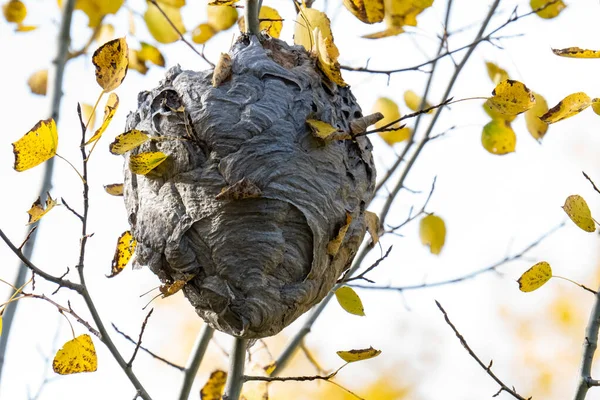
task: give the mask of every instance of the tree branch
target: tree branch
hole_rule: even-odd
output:
[[[144,320],[142,324],[140,332],[138,341],[135,347],[134,351],[130,360],[127,364],[130,369],[132,366],[138,351],[141,345],[142,341],[143,334],[145,330],[149,318],[153,312],[154,309],[151,309]]]
[[[184,377],[179,397],[180,400],[188,400],[191,388],[196,375],[206,351],[209,343],[214,333],[214,329],[205,323],[199,333],[187,364],[184,370]]]
[[[223,400],[239,400],[244,380],[244,374],[245,358],[248,340],[240,338],[234,338],[234,342],[232,351],[230,355],[230,368],[227,376],[227,380],[223,396]]]
[[[579,381],[574,400],[585,400],[589,388],[593,386],[599,386],[599,382],[591,378],[591,370],[595,353],[598,343],[598,334],[600,327],[600,293],[597,293],[595,300],[589,319],[588,325],[586,329],[586,334],[581,364]]]

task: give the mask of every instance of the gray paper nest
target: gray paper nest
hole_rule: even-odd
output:
[[[183,71],[178,67],[171,68],[158,88],[139,94],[139,109],[128,116],[127,129],[142,129],[154,137],[167,136],[170,140],[153,140],[130,152],[162,151],[170,157],[147,176],[132,174],[127,167],[129,155],[125,159],[125,201],[133,236],[137,239],[136,266],[147,265],[166,284],[185,279],[184,293],[199,315],[214,328],[238,337],[259,338],[276,334],[321,300],[350,265],[365,234],[365,206],[373,195],[375,175],[370,142],[365,136],[328,142],[313,136],[306,123],[307,117],[321,120],[348,132],[350,120],[362,117],[361,110],[349,89],[336,86],[318,71],[313,58],[301,46],[289,46],[280,40],[242,37],[231,49],[232,77],[216,88],[211,85],[213,71]],[[347,214],[351,215],[352,221],[339,249],[333,256],[326,248],[347,222]],[[250,195],[219,195],[223,189],[250,189]]]

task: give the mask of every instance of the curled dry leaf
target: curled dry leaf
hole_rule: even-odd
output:
[[[55,120],[51,118],[49,119],[40,121],[27,133],[20,139],[12,144],[15,158],[14,165],[15,170],[21,172],[36,166],[53,157],[56,153],[58,142],[58,135]]]
[[[346,311],[351,314],[361,316],[365,316],[364,308],[362,302],[360,298],[352,288],[347,286],[342,286],[335,291],[336,298],[341,307]]]
[[[224,82],[230,78],[232,73],[232,60],[230,55],[226,53],[221,53],[214,70],[212,79],[212,83],[213,87],[218,87]]]
[[[481,141],[483,146],[488,152],[498,155],[504,155],[515,151],[516,145],[516,135],[509,122],[501,119],[494,119],[485,125],[482,131]]]
[[[367,349],[361,349],[345,351],[336,351],[337,355],[345,361],[349,363],[354,362],[365,360],[376,357],[381,354],[381,350],[377,350],[371,347]]]
[[[42,69],[44,70],[39,70],[33,73],[28,79],[27,83],[32,93],[40,95],[45,96],[47,91],[48,69]]]
[[[119,274],[126,266],[130,260],[134,253],[137,243],[133,237],[130,231],[124,231],[118,239],[116,248],[114,256],[112,261],[111,272],[107,277],[111,278]]]
[[[552,276],[552,270],[548,262],[543,261],[536,264],[524,273],[522,275],[517,282],[519,283],[519,289],[524,292],[530,292],[535,290],[539,288],[545,284]]]
[[[572,195],[567,197],[563,206],[562,207],[565,212],[569,217],[578,227],[587,232],[595,232],[596,227],[589,208],[586,201],[579,195]]]
[[[345,237],[347,231],[352,221],[352,216],[350,213],[346,213],[346,221],[344,225],[340,228],[336,237],[327,244],[327,253],[332,256],[335,256],[338,252],[341,245]]]
[[[592,99],[584,92],[578,92],[576,93],[570,94],[540,117],[543,122],[550,124],[569,118],[579,113],[589,107],[592,103]]]
[[[97,370],[97,357],[94,345],[91,337],[87,334],[83,334],[65,343],[63,346],[56,354],[53,361],[53,371],[61,375],[65,375],[84,372],[93,372]]]
[[[600,58],[600,51],[598,50],[583,49],[578,47],[567,47],[569,48],[557,49],[552,49],[552,52],[556,55],[563,57],[572,58]]]
[[[38,221],[52,209],[57,204],[56,200],[52,198],[49,192],[47,192],[47,197],[45,203],[45,207],[43,206],[41,200],[41,196],[32,204],[31,208],[27,212],[29,215],[29,219],[27,225],[30,225]]]
[[[373,244],[377,244],[379,240],[379,233],[380,223],[378,215],[374,213],[369,211],[365,211],[365,218],[367,226],[367,229],[372,239]]]
[[[92,143],[100,139],[100,138],[107,128],[115,114],[119,104],[119,99],[116,93],[110,93],[105,106],[103,120],[101,126],[96,130],[94,134],[85,144],[87,145]]]
[[[499,83],[492,92],[493,97],[489,98],[489,105],[502,114],[512,115],[516,115],[526,111],[534,106],[535,102],[535,98],[532,91],[527,88],[524,84],[518,81],[508,79]]]
[[[125,37],[107,41],[95,51],[92,57],[92,61],[95,67],[95,73],[97,82],[105,92],[109,92],[117,88],[122,82],[127,74],[129,62],[129,52],[127,43]]]

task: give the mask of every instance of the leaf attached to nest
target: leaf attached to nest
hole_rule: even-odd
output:
[[[243,178],[237,182],[232,185],[225,187],[215,196],[216,200],[238,200],[250,198],[256,198],[261,197],[262,193],[261,189],[247,178]]]
[[[220,86],[224,82],[230,78],[232,73],[232,60],[228,53],[221,53],[220,57],[214,69],[213,73],[212,84],[215,88]]]
[[[340,228],[336,237],[327,244],[327,253],[332,256],[335,256],[338,252],[341,245],[345,237],[346,233],[349,228],[352,221],[352,216],[350,213],[346,213],[346,223]]]
[[[133,237],[130,231],[125,231],[118,239],[117,244],[115,252],[112,263],[111,274],[106,276],[110,278],[115,276],[121,272],[126,266],[130,260],[135,251],[136,246],[137,242]]]
[[[156,152],[146,152],[140,153],[136,155],[131,155],[129,161],[129,167],[130,171],[136,174],[145,175],[157,167],[169,157],[162,152],[158,151]]]
[[[131,130],[117,136],[113,142],[109,145],[109,150],[112,154],[119,155],[123,154],[133,149],[138,147],[150,139],[150,136],[146,133],[142,131],[135,129]]]

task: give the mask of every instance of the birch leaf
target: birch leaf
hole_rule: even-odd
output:
[[[564,8],[566,8],[566,4],[561,0],[559,0],[535,13],[540,17],[546,19],[551,19],[557,17]],[[530,5],[533,11],[534,10],[544,7],[547,4],[552,2],[554,0],[530,0]]]
[[[539,288],[544,285],[547,281],[551,279],[552,275],[552,270],[548,262],[543,261],[536,264],[524,273],[522,275],[517,282],[519,283],[519,289],[523,292],[530,292],[535,290]]]
[[[557,49],[552,49],[552,52],[556,55],[563,57],[572,58],[600,58],[600,50],[594,50],[584,49],[577,47],[567,47],[569,48]]]
[[[118,107],[119,103],[119,99],[116,93],[110,93],[105,106],[103,120],[101,126],[96,130],[94,134],[85,144],[87,145],[99,140],[102,135],[105,131],[110,123]]]
[[[39,70],[33,73],[28,79],[27,83],[32,93],[40,95],[45,96],[47,91],[48,69],[42,69],[44,70]]]
[[[162,152],[158,151],[159,152],[146,152],[135,155],[130,156],[129,164],[129,168],[133,173],[143,175],[147,174],[166,160],[168,156]]]
[[[362,302],[360,298],[352,288],[347,286],[343,286],[335,291],[336,298],[341,307],[346,311],[351,314],[361,316],[365,316],[364,309]]]
[[[545,122],[540,119],[541,116],[545,114],[548,110],[548,105],[544,97],[536,93],[535,96],[536,100],[536,104],[532,108],[525,112],[525,116],[526,126],[529,132],[536,140],[541,141],[545,135],[548,129],[549,125]]]
[[[523,83],[508,79],[499,83],[492,92],[493,97],[489,98],[489,104],[499,112],[503,114],[512,115],[516,115],[526,111],[531,108],[532,108],[535,103],[535,98],[533,94]]]
[[[600,98],[594,98],[593,100],[592,98],[592,102],[591,106],[595,114],[600,115]]]
[[[107,42],[98,48],[94,53],[92,57],[92,61],[95,67],[96,80],[105,92],[109,92],[117,88],[123,81],[127,73],[129,61],[128,58],[129,53],[127,43],[125,38],[118,38]]]
[[[379,231],[380,223],[378,215],[374,213],[369,211],[365,211],[365,219],[368,231],[372,239],[373,244],[377,244],[379,240]]]
[[[580,195],[572,195],[566,198],[564,205],[562,207],[563,209],[569,217],[578,227],[587,232],[594,232],[596,228],[595,223],[592,217],[591,212],[585,200]]]
[[[376,357],[382,352],[371,347],[367,349],[363,349],[344,351],[337,351],[338,356],[347,362],[355,362],[365,360]]]
[[[124,188],[124,184],[120,183],[118,184],[112,184],[104,185],[105,192],[113,196],[123,196]]]
[[[201,400],[221,400],[223,393],[227,377],[227,372],[221,370],[217,370],[212,372],[208,380],[202,388],[200,392],[200,396]]]
[[[431,104],[426,101],[423,107],[421,107],[422,99],[418,94],[411,90],[404,91],[404,100],[407,107],[411,110],[415,112],[425,109],[430,108]],[[429,111],[430,114],[433,110]]]
[[[438,216],[431,214],[421,219],[420,224],[420,237],[422,244],[430,247],[430,253],[439,255],[445,243],[446,231],[445,221]]]
[[[344,6],[356,17],[361,21],[367,24],[371,24],[383,21],[384,15],[384,0],[343,0]]]
[[[157,7],[151,3],[147,2],[148,7],[144,15],[144,20],[150,33],[154,39],[160,43],[166,44],[174,42],[180,39],[179,33],[184,34],[186,31],[183,21],[180,8],[161,3],[160,6],[162,10],[168,18],[168,21]],[[178,29],[176,31],[171,24],[171,23]]]
[[[63,346],[56,354],[53,361],[53,371],[61,375],[64,375],[85,372],[93,372],[97,370],[97,357],[94,345],[91,337],[87,334],[83,334],[65,343]]]
[[[15,158],[14,165],[15,170],[21,172],[36,166],[53,157],[56,153],[58,142],[58,135],[55,121],[51,118],[49,119],[40,121],[26,134],[20,139],[12,144]]]
[[[20,24],[25,18],[27,14],[27,9],[25,4],[20,0],[10,0],[3,4],[2,8],[3,14],[7,22]]]
[[[497,120],[502,120],[507,122],[511,122],[515,120],[517,116],[518,115],[512,115],[504,114],[498,111],[495,107],[490,104],[490,99],[488,99],[483,105],[484,110],[488,116],[489,116],[494,120],[499,119]]]
[[[569,95],[566,97],[539,118],[544,122],[550,124],[569,118],[579,113],[587,108],[592,104],[592,100],[588,95],[583,92],[578,92]]]
[[[130,231],[124,231],[118,239],[115,252],[112,263],[111,270],[111,274],[106,277],[111,278],[119,274],[126,266],[130,260],[134,253],[137,243],[133,237]]]
[[[208,5],[207,10],[207,23],[217,32],[226,30],[232,27],[238,20],[238,13],[237,9],[231,6],[212,6]]]
[[[204,44],[214,36],[216,32],[212,26],[207,23],[200,23],[192,32],[192,42],[199,44]]]
[[[516,135],[509,122],[499,119],[494,119],[484,126],[482,133],[481,140],[483,147],[490,153],[498,155],[504,155],[515,151],[516,145]]]
[[[501,82],[510,78],[506,70],[500,67],[496,64],[492,62],[485,62],[488,75],[493,83],[497,85]]]
[[[393,100],[385,97],[379,97],[376,101],[372,109],[372,113],[380,112],[385,117],[376,123],[374,128],[379,129],[392,122],[401,118],[399,107]],[[378,135],[390,146],[408,139],[411,133],[410,129],[405,127],[401,129],[402,123],[398,122],[391,126],[391,128],[399,128],[394,130],[378,132]]]
[[[339,51],[333,41],[333,36],[326,36],[318,27],[313,32],[315,44],[316,44],[316,51],[319,67],[328,78],[333,82],[342,87],[347,85],[343,80],[341,73],[341,67],[337,60],[339,56]]]
[[[133,129],[117,136],[113,142],[109,146],[109,151],[113,154],[117,155],[121,155],[133,149],[138,147],[142,144],[148,141],[150,138],[148,134],[142,131],[135,129]]]
[[[165,67],[165,60],[161,52],[154,46],[148,43],[144,42],[140,42],[141,49],[137,51],[137,55],[139,59],[145,62],[150,62],[158,66]]]
[[[30,225],[38,221],[52,209],[57,203],[55,199],[52,199],[49,192],[47,192],[47,197],[45,203],[45,208],[41,202],[41,196],[32,204],[31,208],[27,212],[29,215],[29,219],[27,225]]]

